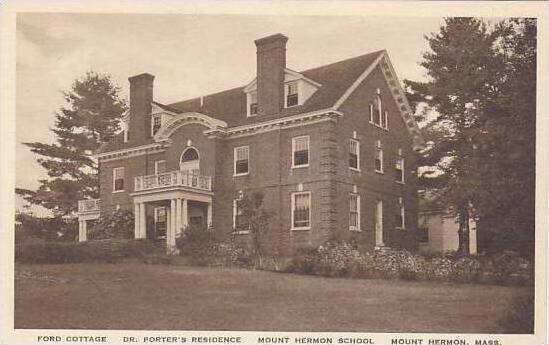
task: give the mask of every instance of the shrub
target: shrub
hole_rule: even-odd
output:
[[[89,236],[90,239],[130,239],[133,237],[134,225],[134,216],[132,212],[127,210],[118,210],[108,213],[102,214],[97,223],[90,227]]]
[[[15,256],[16,262],[27,263],[54,264],[72,263],[93,262],[116,263],[126,258],[138,258],[145,261],[148,256],[153,254],[162,253],[160,248],[153,242],[145,240],[121,240],[113,239],[97,240],[77,243],[73,242],[65,242],[38,240],[30,240],[16,245]]]
[[[407,250],[397,249],[387,249],[371,252],[358,250],[354,244],[342,242],[335,242],[331,241],[315,249],[297,251],[286,271],[303,274],[310,274],[334,277],[378,278],[414,280],[449,281],[464,283],[485,282],[483,283],[533,284],[533,269],[528,261],[519,257],[515,254],[507,253],[492,257],[459,257],[453,254],[448,254],[426,257],[411,253]]]

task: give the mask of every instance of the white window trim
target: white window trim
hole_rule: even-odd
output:
[[[374,168],[375,172],[380,174],[384,174],[384,163],[383,150],[381,146],[376,145],[375,149],[375,153],[374,159],[375,161],[376,157],[378,150],[380,153],[380,162],[381,170],[377,170],[375,166],[375,162],[374,163]]]
[[[257,91],[253,90],[255,91],[251,91],[246,94],[247,102],[247,113],[246,111],[247,117],[253,117],[258,116],[258,115],[257,111],[255,114],[251,114],[251,109],[252,93],[255,93],[256,95],[256,100],[257,98]]]
[[[112,193],[117,193],[124,192],[125,190],[126,179],[125,178],[125,168],[123,167],[114,167],[112,171]],[[124,189],[119,190],[115,190],[116,172],[114,172],[118,170],[122,170],[123,174],[122,172],[124,183]]]
[[[312,202],[311,191],[301,191],[299,192],[295,192],[291,193],[291,230],[294,231],[310,230],[311,229],[312,219]],[[305,227],[294,227],[294,222],[295,200],[295,195],[306,194],[309,196],[309,226]]]
[[[373,102],[369,102],[369,115],[368,113],[369,118],[369,122],[370,124],[374,124],[374,109],[374,104]]]
[[[159,174],[158,169],[158,164],[160,163],[164,163],[165,165],[166,161],[164,160],[157,160],[159,161],[155,161],[155,175],[158,175]]]
[[[349,200],[349,229],[350,231],[354,231],[361,232],[361,205],[360,194],[356,193],[350,193]],[[358,227],[351,226],[350,221],[350,200],[351,196],[356,196],[357,200],[357,221]]]
[[[400,214],[402,221],[402,223],[396,226],[396,229],[403,230],[407,229],[406,228],[405,213],[405,208],[404,203],[400,202],[398,204]]]
[[[309,166],[311,159],[311,153],[310,146],[311,148],[310,141],[310,137],[309,135],[306,135],[302,136],[292,137],[292,148],[291,153],[292,159],[291,157],[292,163],[291,168],[293,169],[298,168],[302,168],[309,167]],[[308,160],[307,164],[297,165],[295,165],[295,144],[297,139],[301,139],[302,138],[307,138],[308,146]]]
[[[405,160],[403,156],[401,155],[399,155],[397,159],[401,160],[401,170],[402,172],[401,176],[401,180],[395,180],[396,183],[401,184],[405,184]]]
[[[250,150],[248,145],[244,145],[242,146],[234,147],[233,150],[233,176],[242,176],[249,175],[250,171]],[[248,168],[247,172],[243,173],[236,173],[237,151],[237,150],[241,148],[247,148],[248,154]]]
[[[357,146],[357,168],[349,166],[349,169],[355,171],[359,172],[361,171],[360,160],[360,141],[356,139],[352,138],[350,138],[349,145],[349,155],[350,153],[350,143],[352,142],[356,142]]]
[[[233,232],[231,233],[236,234],[248,234],[251,232],[248,230],[236,230],[236,226],[237,206],[237,202],[242,199],[233,199],[233,227],[232,225]]]
[[[284,85],[284,104],[285,108],[290,108],[298,106],[302,104],[301,101],[301,97],[300,90],[301,88],[299,84],[299,81],[295,80],[295,81],[286,82]],[[290,106],[288,106],[287,102],[289,93],[288,92],[288,85],[289,85],[294,83],[297,89],[297,94],[298,100],[297,104]]]
[[[388,131],[388,113],[385,109],[384,114],[384,122],[385,124],[384,129]]]
[[[154,130],[154,122],[156,118],[159,118],[160,120],[160,125],[159,130],[162,126],[162,115],[160,114],[156,114],[151,117],[151,122],[150,135],[153,136],[155,135]]]

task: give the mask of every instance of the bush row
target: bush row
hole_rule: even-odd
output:
[[[29,239],[15,245],[15,261],[21,263],[59,264],[70,263],[100,262],[103,263],[115,263],[127,258],[137,258],[147,263],[163,262],[165,254],[164,246],[160,246],[154,242],[146,240],[133,240],[111,239],[89,241],[77,243],[73,242],[46,241],[39,239]]]
[[[371,252],[359,251],[352,243],[329,242],[324,245],[312,250],[298,252],[287,268],[287,272],[335,277],[378,278],[441,281],[467,283],[489,283],[519,285],[533,284],[533,268],[530,262],[511,252],[506,252],[491,256],[480,256],[458,257],[454,255],[444,255],[428,257],[417,255],[405,250],[386,249]]]

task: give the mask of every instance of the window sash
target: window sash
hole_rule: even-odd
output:
[[[382,101],[380,96],[378,94],[377,99],[377,111],[378,115],[376,120],[376,124],[380,126],[382,126],[382,115],[383,117],[382,110]]]
[[[166,161],[164,160],[160,160],[162,161],[156,161],[155,164],[155,173],[156,175],[161,174],[166,172]]]
[[[120,191],[124,190],[124,170],[123,166],[118,168],[114,168],[113,171],[113,191]]]
[[[349,166],[350,168],[359,169],[359,157],[360,149],[359,144],[360,144],[357,140],[351,139],[350,138],[349,153]]]
[[[234,148],[234,174],[245,174],[249,172],[249,147],[247,146],[241,146],[243,147],[238,147]]]
[[[359,230],[360,228],[360,196],[357,194],[350,194],[349,205],[349,228],[353,230]]]
[[[289,107],[293,106],[298,105],[298,90],[297,83],[289,83],[286,88],[287,92],[286,97],[286,106]]]
[[[308,191],[304,193],[294,193],[292,199],[293,197],[292,222],[292,228],[296,229],[301,228],[306,228],[310,227],[310,220],[311,204],[310,206],[311,199],[311,195]]]
[[[383,172],[383,153],[382,149],[378,148],[376,148],[375,159],[375,170],[379,172]]]
[[[397,182],[404,182],[404,158],[400,157],[398,157],[395,163],[395,178]]]
[[[293,159],[292,164],[294,167],[299,166],[305,166],[309,164],[309,136],[299,137],[293,138],[292,143]]]

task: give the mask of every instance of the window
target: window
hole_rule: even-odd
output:
[[[360,231],[360,195],[356,194],[350,194],[350,201],[349,206],[350,204],[349,215],[350,219],[349,224],[349,229],[351,230]]]
[[[395,166],[395,181],[400,183],[404,183],[404,159],[403,157],[399,155],[396,159]]]
[[[124,189],[124,167],[113,168],[113,192],[123,191]]]
[[[375,108],[373,102],[370,102],[369,105],[369,119],[370,123],[374,123],[374,118]]]
[[[395,224],[396,228],[400,229],[404,229],[405,227],[405,209],[404,204],[402,198],[399,198],[399,201],[397,207],[397,211],[395,215]]]
[[[292,138],[292,168],[301,167],[305,167],[309,165],[309,136],[298,137]]]
[[[374,124],[378,126],[382,126],[382,103],[381,96],[378,95],[376,98],[376,102],[374,118]]]
[[[158,238],[165,238],[167,231],[167,215],[166,208],[164,207],[158,207],[154,208],[154,221],[155,237]]]
[[[379,140],[376,142],[375,155],[375,170],[376,172],[383,173],[383,151],[381,146],[381,142]]]
[[[384,111],[384,115],[382,127],[385,127],[383,128],[388,129],[388,112],[386,111]]]
[[[349,144],[349,167],[352,169],[356,170],[360,170],[360,157],[359,159],[360,153],[360,142],[354,139],[350,139]]]
[[[290,107],[298,105],[298,100],[299,102],[298,95],[298,91],[297,82],[291,82],[293,83],[288,83],[286,86],[286,107]]]
[[[421,227],[418,229],[419,233],[419,242],[422,243],[428,243],[429,241],[429,232],[427,227]]]
[[[238,232],[248,232],[249,230],[249,224],[244,214],[243,215],[242,202],[242,198],[238,198],[240,199],[234,199],[233,202],[233,229]]]
[[[161,126],[161,116],[154,116],[153,119],[152,135],[155,135],[160,128]]]
[[[291,215],[292,221],[292,230],[300,230],[309,229],[310,227],[311,209],[310,205],[311,199],[311,192],[298,192],[292,194],[292,211]]]
[[[252,116],[257,115],[258,111],[258,105],[257,96],[257,92],[251,92],[249,95],[249,116]]]
[[[161,160],[159,161],[155,161],[155,174],[161,174],[166,172],[166,162],[165,160]]]
[[[243,146],[239,147],[234,147],[234,175],[244,175],[249,173],[249,146]]]

